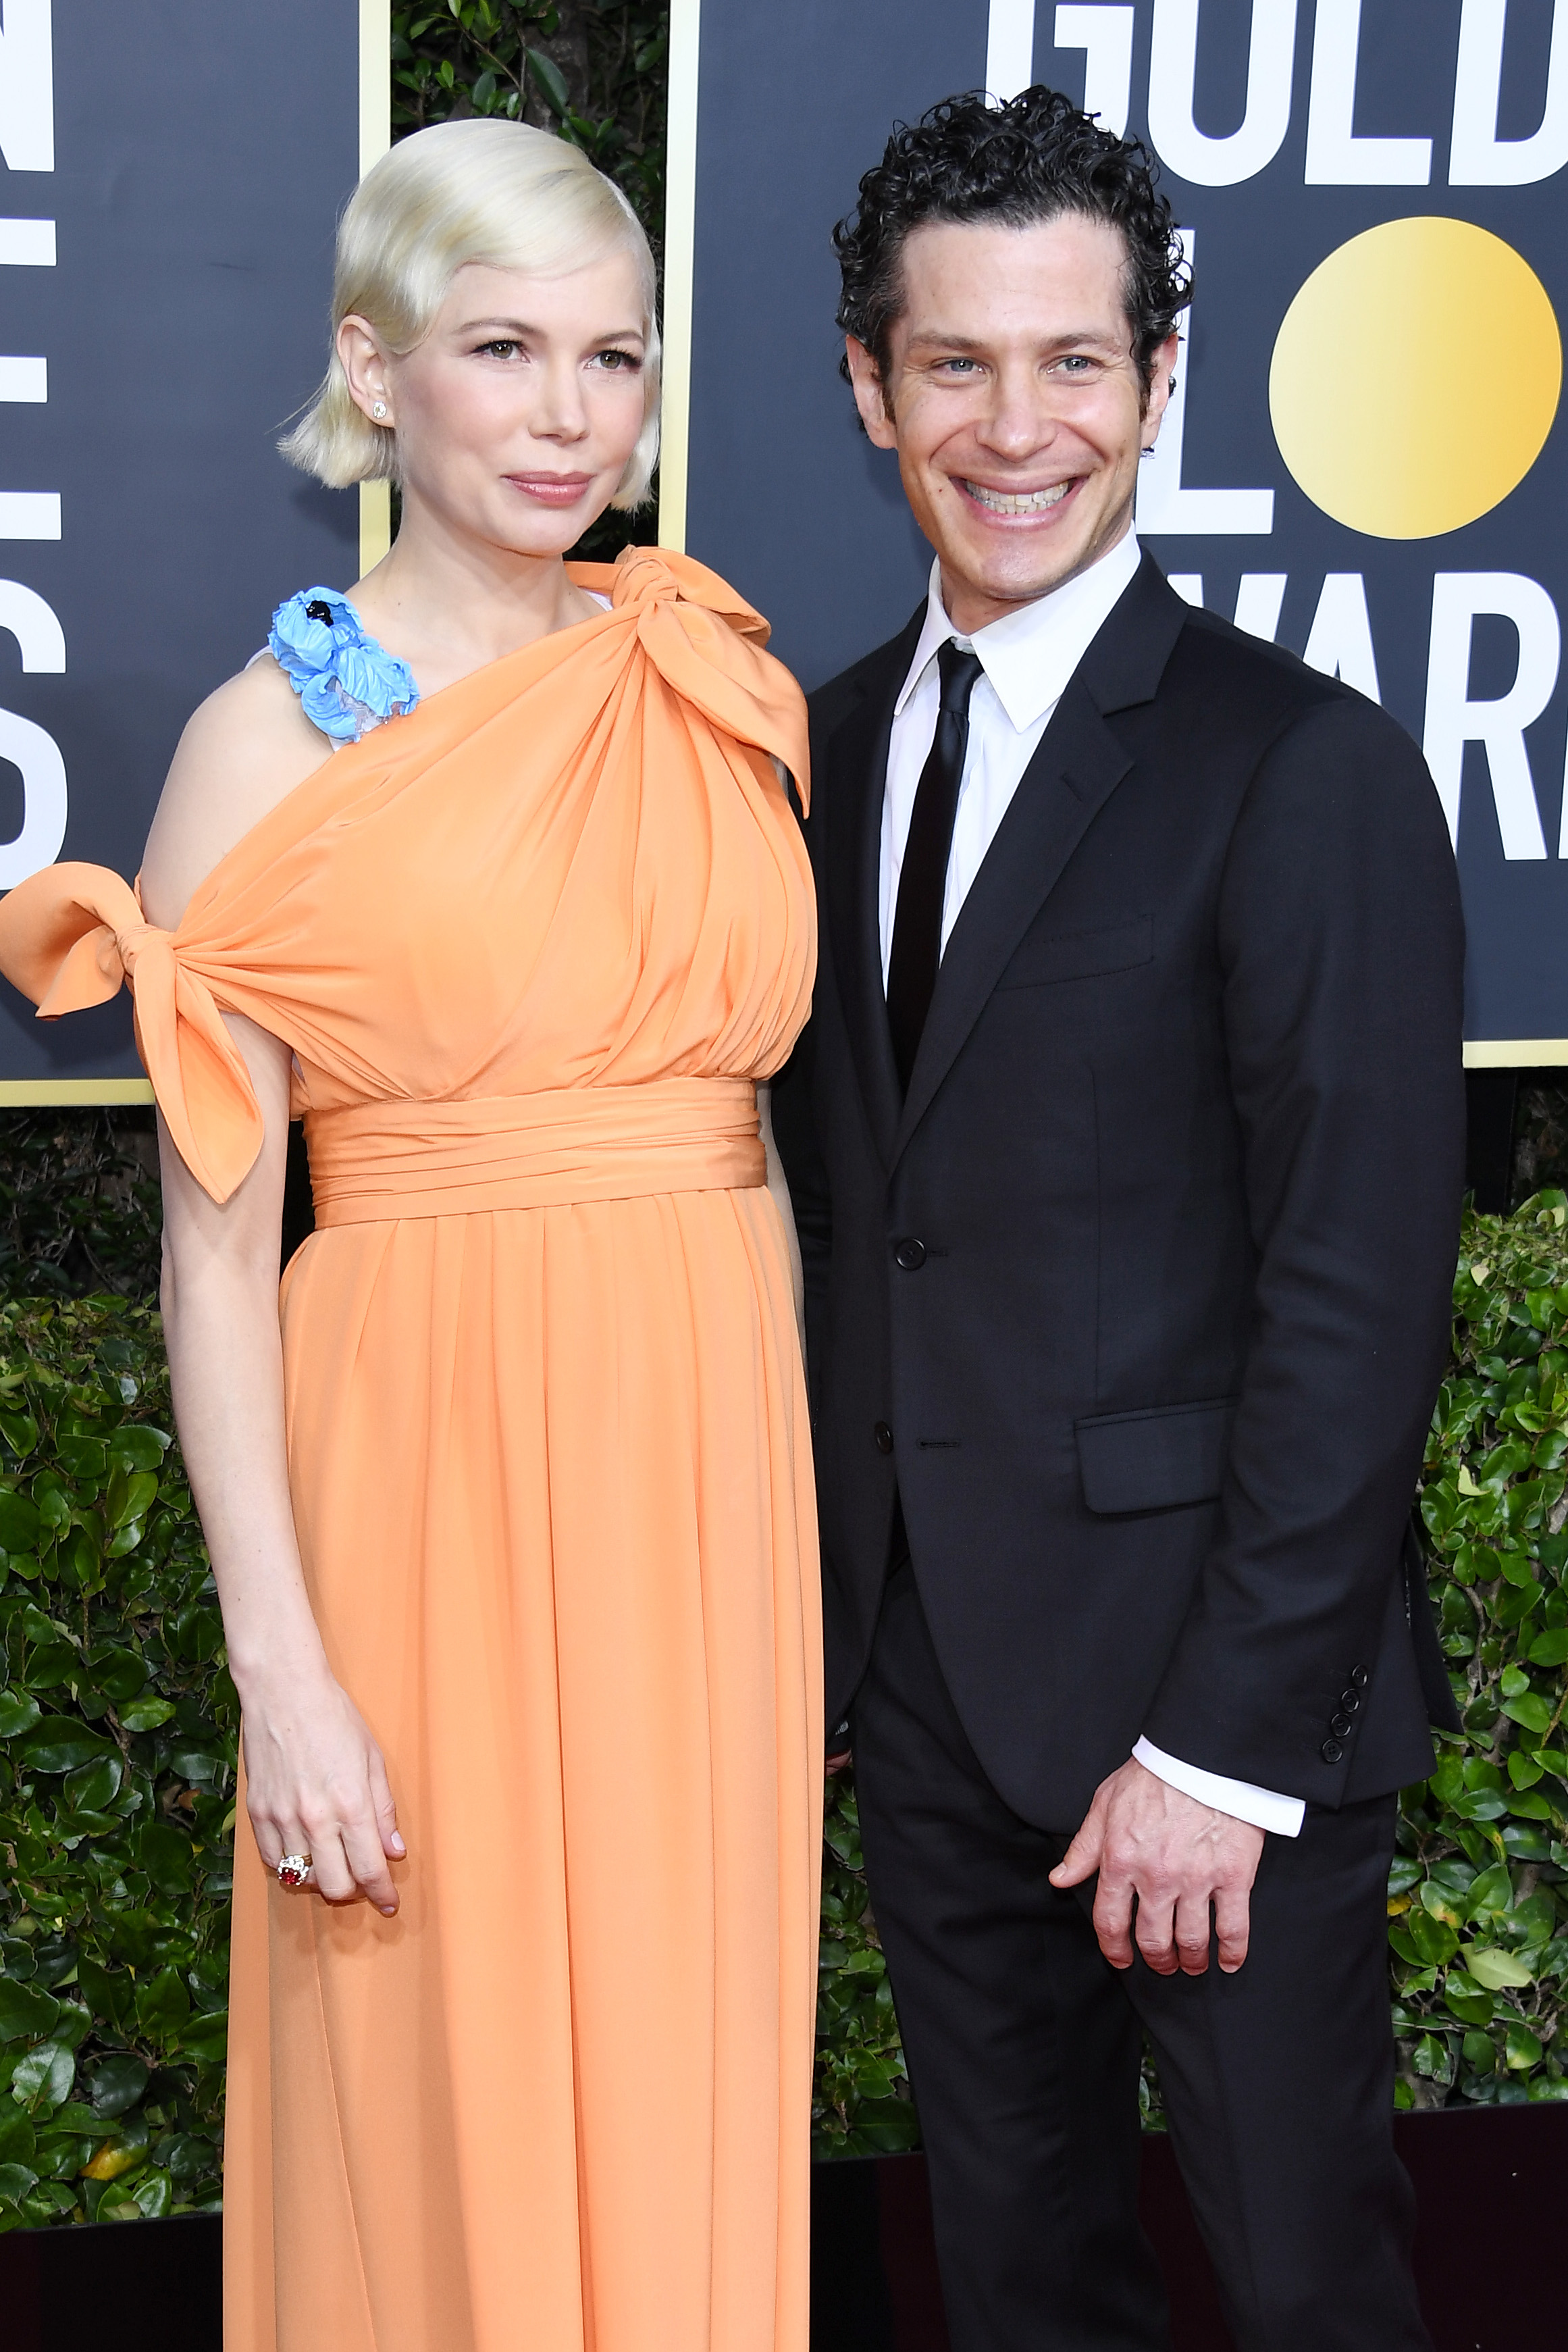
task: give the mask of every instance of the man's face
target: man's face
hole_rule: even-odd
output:
[[[1124,305],[1123,237],[1105,223],[1069,215],[1022,228],[978,224],[927,224],[911,233],[903,250],[904,308],[893,331],[887,383],[880,384],[869,352],[852,337],[847,347],[857,404],[873,443],[897,451],[904,488],[917,521],[939,556],[948,616],[967,634],[1061,585],[1104,555],[1130,528],[1140,449],[1152,446],[1169,396],[1176,336],[1159,352],[1145,404]]]

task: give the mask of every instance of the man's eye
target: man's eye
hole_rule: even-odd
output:
[[[1087,356],[1080,354],[1068,354],[1056,363],[1061,372],[1081,375],[1092,372],[1094,362]]]
[[[971,358],[953,357],[939,363],[948,371],[958,373],[975,373],[977,365]]]

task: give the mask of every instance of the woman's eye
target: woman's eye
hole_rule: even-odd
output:
[[[515,339],[497,339],[486,342],[478,347],[479,353],[506,358],[517,352],[520,347]]]
[[[642,363],[637,353],[620,348],[608,348],[596,355],[601,365],[608,371],[620,373],[639,371]]]

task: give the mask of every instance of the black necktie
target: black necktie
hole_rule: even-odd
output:
[[[934,740],[917,787],[900,877],[888,972],[887,1001],[895,1062],[905,1092],[933,994],[940,959],[942,917],[954,823],[966,752],[970,693],[983,668],[978,656],[949,638],[939,650],[940,707]]]

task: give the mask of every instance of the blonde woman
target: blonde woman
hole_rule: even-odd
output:
[[[655,448],[658,351],[649,248],[624,200],[574,149],[523,126],[465,121],[412,137],[370,173],[341,224],[330,372],[288,453],[329,484],[394,475],[403,504],[393,551],[348,594],[309,587],[277,614],[267,656],[214,694],[184,732],[149,842],[140,896],[102,869],[63,865],[20,887],[0,909],[0,965],[53,1016],[132,985],[141,1051],[161,1104],[166,1216],[164,1306],[180,1429],[216,1574],[244,1717],[245,1805],[236,1865],[226,2216],[228,2352],[803,2352],[820,1739],[816,1563],[786,1202],[769,1194],[755,1095],[805,1018],[815,960],[809,869],[778,768],[806,782],[804,709],[754,613],[700,565],[645,550],[602,569],[561,561],[598,513],[643,499]],[[276,1284],[289,1116],[306,1122],[319,1229]]]

